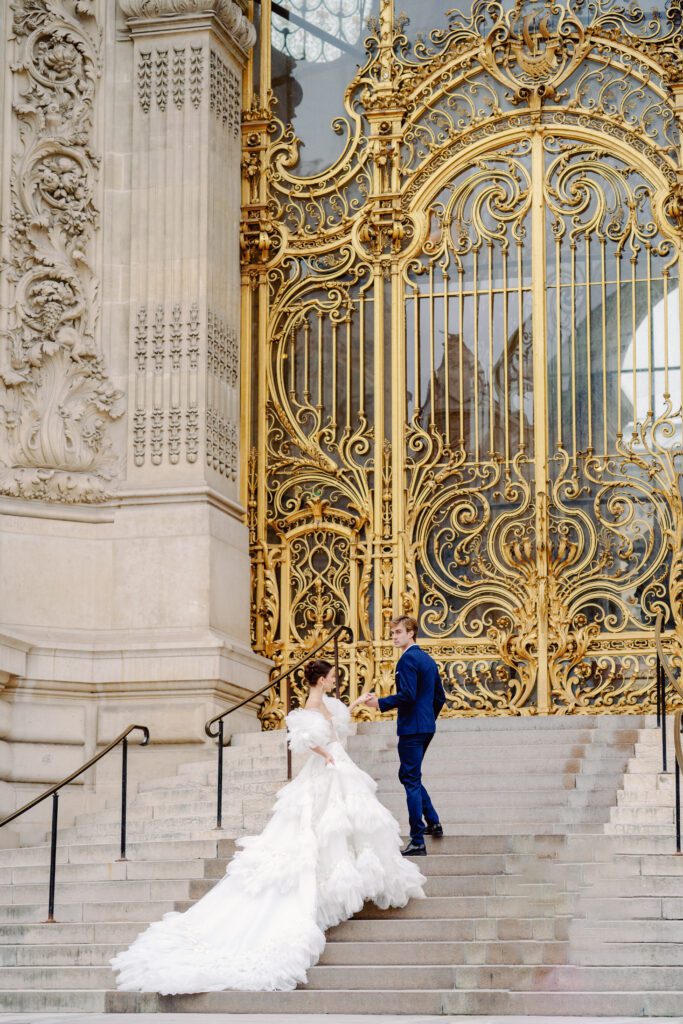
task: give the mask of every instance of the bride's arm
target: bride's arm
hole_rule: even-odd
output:
[[[319,755],[324,758],[326,764],[333,765],[335,764],[334,760],[331,754],[322,747],[320,746],[315,746],[310,748],[313,752]]]
[[[352,711],[361,704],[365,705],[370,694],[365,693],[360,696],[349,705],[349,711]]]

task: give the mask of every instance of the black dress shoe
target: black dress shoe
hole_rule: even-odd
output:
[[[424,830],[425,834],[430,836],[434,838],[443,838],[444,834],[442,825],[438,822],[431,825],[427,825]]]
[[[412,840],[401,850],[402,856],[426,856],[426,846],[414,844]]]

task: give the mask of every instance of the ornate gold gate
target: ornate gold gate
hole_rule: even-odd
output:
[[[253,103],[244,116],[243,310],[249,343],[244,344],[244,428],[251,440],[247,495],[254,576],[253,639],[256,649],[287,665],[333,624],[349,622],[359,642],[345,651],[344,684],[351,694],[371,684],[388,689],[394,672],[387,623],[400,610],[419,616],[421,641],[443,665],[452,714],[640,710],[650,701],[656,611],[681,624],[681,334],[683,299],[678,276],[683,239],[683,32],[680,0],[657,18],[607,2],[505,4],[476,0],[468,16],[451,11],[448,26],[411,42],[391,2],[382,1],[370,28],[366,61],[345,90],[344,149],[332,166],[312,177],[297,177],[298,139],[277,117],[268,83],[273,60],[271,10],[261,5],[260,85],[250,80]],[[282,710],[275,700],[265,717],[272,725]],[[304,0],[293,25],[306,24]]]

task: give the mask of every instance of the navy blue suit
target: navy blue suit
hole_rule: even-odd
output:
[[[411,840],[418,845],[424,844],[425,819],[428,825],[438,824],[439,818],[426,789],[422,784],[421,770],[423,758],[435,732],[436,720],[446,699],[436,662],[415,644],[407,648],[399,659],[396,669],[396,694],[378,699],[379,708],[381,712],[397,709],[398,750],[400,762],[399,779],[405,788],[409,815]]]

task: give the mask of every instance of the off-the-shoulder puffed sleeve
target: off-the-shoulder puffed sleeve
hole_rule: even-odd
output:
[[[304,709],[296,709],[286,716],[286,723],[288,730],[288,740],[290,748],[293,753],[305,753],[313,747],[318,746],[326,747],[329,743],[331,738],[330,726],[323,716],[317,712]]]
[[[354,724],[347,706],[341,701],[335,698],[328,698],[327,705],[328,709],[333,717],[334,727],[339,740],[343,740],[353,732]]]

